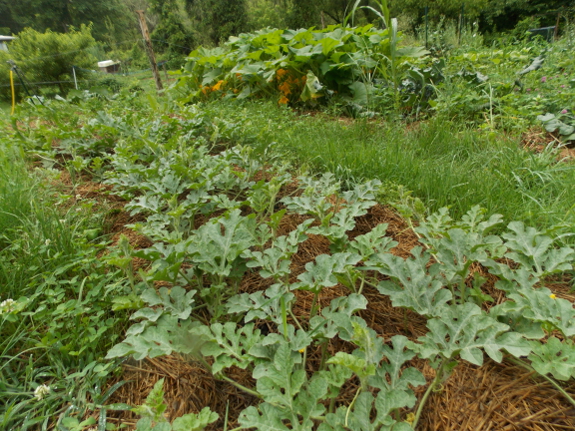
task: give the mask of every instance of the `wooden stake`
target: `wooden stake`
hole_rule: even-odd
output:
[[[152,71],[154,76],[157,89],[159,93],[163,91],[163,87],[158,69],[156,62],[152,44],[149,33],[145,17],[144,11],[138,10],[135,12],[138,14],[140,25],[146,48]]]
[[[166,65],[165,61],[162,66],[165,76],[166,81],[168,86],[170,85],[169,75],[168,74],[166,66]]]

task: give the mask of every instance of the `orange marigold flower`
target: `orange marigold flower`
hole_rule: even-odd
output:
[[[289,100],[287,97],[283,96],[282,96],[278,102],[280,104],[286,104],[290,101]]]
[[[281,69],[281,68],[276,71],[276,76],[279,78],[281,78],[289,72],[285,69]]]
[[[219,80],[212,88],[212,91],[216,91],[221,89],[221,88],[224,83],[224,81],[223,80]]]
[[[208,94],[211,89],[211,87],[207,86],[203,87],[201,87],[201,90],[204,95]]]
[[[278,88],[284,95],[285,96],[289,95],[291,92],[290,83],[287,81],[278,86]]]

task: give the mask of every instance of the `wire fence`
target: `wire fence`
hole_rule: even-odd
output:
[[[114,48],[140,43],[143,51],[143,38],[125,41],[102,44],[81,49],[62,52],[56,54],[26,57],[23,61],[9,61],[12,65],[12,70],[17,78],[11,84],[6,77],[0,77],[0,90],[9,88],[22,89],[30,96],[30,92],[39,93],[41,88],[50,87],[57,87],[61,90],[63,86],[79,89],[86,89],[102,83],[107,86],[116,81],[118,87],[124,85],[129,79],[140,82],[153,79],[152,68],[138,68],[131,70],[130,65],[133,59],[129,58],[127,60],[114,62],[120,65],[119,70],[109,71],[98,70],[96,63],[94,69],[69,64],[69,73],[65,72],[60,73],[60,79],[36,80],[28,78],[28,69],[37,62],[49,62],[56,58],[68,56],[83,52],[90,53],[96,58],[103,60],[114,59]],[[173,46],[181,49],[186,47],[169,43],[164,40],[154,39],[156,46],[161,51],[167,46]],[[165,81],[170,81],[167,68],[168,61],[159,61],[156,66],[163,69]],[[112,51],[111,55],[106,55],[106,48]]]

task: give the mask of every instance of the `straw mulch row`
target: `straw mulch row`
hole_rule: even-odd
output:
[[[481,368],[462,361],[451,375],[429,399],[417,431],[465,431],[526,430],[532,431],[551,430],[575,430],[575,410],[550,384],[526,370],[506,362],[498,364],[488,359]],[[122,375],[110,381],[110,386],[120,381],[127,382],[110,398],[109,403],[142,404],[156,382],[163,377],[168,419],[172,420],[186,413],[197,412],[207,405],[220,415],[220,419],[210,430],[223,430],[224,417],[228,416],[228,429],[236,428],[239,412],[258,401],[227,383],[216,380],[192,358],[171,355],[137,362],[129,360],[124,363]],[[399,333],[413,339],[426,334],[425,319],[411,312],[393,308],[387,297],[380,295],[374,288],[363,292],[369,301],[368,309],[359,314],[386,340]],[[353,237],[367,232],[380,223],[389,223],[388,232],[399,244],[393,251],[397,256],[407,257],[414,246],[418,244],[417,236],[391,208],[376,205],[364,216],[358,218],[356,228],[348,234]],[[304,271],[304,266],[320,254],[329,252],[329,243],[325,238],[312,235],[300,247],[299,252],[292,258],[292,272],[293,278]],[[261,278],[257,272],[247,272],[241,284],[242,292],[252,292],[266,289],[271,283]],[[293,312],[305,321],[311,305],[312,295],[308,292],[296,291],[297,299]],[[130,412],[110,412],[110,423],[126,425],[133,430],[138,418]],[[322,291],[321,302],[323,307],[336,297],[346,295],[349,291],[341,285]],[[248,372],[232,368],[227,374],[247,387],[253,387],[255,383]],[[343,388],[338,403],[350,404],[359,382],[352,380]],[[303,220],[301,216],[293,215],[284,217],[280,234],[285,234],[294,229]],[[424,360],[414,359],[410,365],[415,366],[423,372],[429,383],[436,373]],[[336,338],[329,346],[330,352],[345,351],[351,352],[355,347]],[[563,297],[574,300],[564,282],[560,279],[549,287]],[[319,366],[320,351],[309,350],[308,355],[308,367],[311,372]],[[499,302],[505,297],[494,286],[492,281],[486,291]],[[575,397],[575,382],[564,388]],[[426,387],[416,388],[416,395],[421,399]],[[475,268],[486,276],[482,268]],[[119,231],[119,222],[114,230]]]

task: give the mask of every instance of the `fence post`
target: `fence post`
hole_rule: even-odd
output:
[[[145,18],[144,11],[138,10],[135,12],[138,14],[140,25],[146,48],[152,71],[155,79],[156,87],[158,92],[162,92],[163,88],[161,80],[156,62],[152,44],[149,33],[147,25]]]
[[[75,89],[78,90],[78,86],[76,74],[75,70],[75,66],[72,67],[73,71],[73,77],[75,85]]]
[[[162,66],[165,76],[166,81],[169,87],[170,83],[169,77],[166,65],[166,62],[164,62]]]

